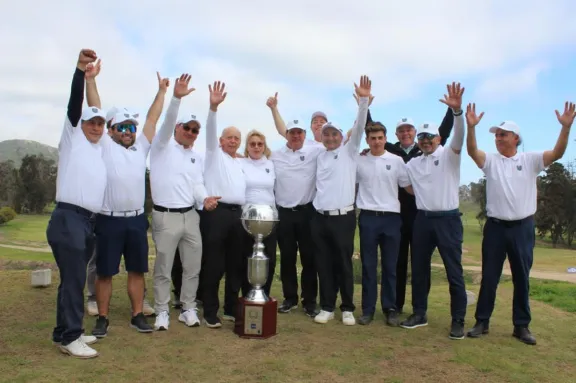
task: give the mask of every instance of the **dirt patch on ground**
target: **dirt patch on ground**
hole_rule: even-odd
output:
[[[53,262],[30,261],[26,261],[4,260],[0,259],[0,271],[9,270],[36,270],[45,269],[58,270],[57,265]]]

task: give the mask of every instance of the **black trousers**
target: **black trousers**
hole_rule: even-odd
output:
[[[531,313],[529,301],[529,276],[533,261],[533,250],[535,245],[534,218],[531,216],[524,219],[515,221],[502,221],[489,217],[484,226],[482,246],[482,278],[475,316],[478,321],[488,322],[494,309],[497,288],[502,272],[504,261],[508,255],[514,287],[512,317],[513,325],[519,327],[528,327],[531,321]]]
[[[280,274],[284,299],[294,304],[298,304],[299,299],[298,294],[297,257],[299,252],[302,271],[300,280],[302,304],[306,307],[315,309],[318,295],[318,275],[315,263],[315,247],[311,230],[311,222],[316,213],[312,203],[291,208],[278,207],[279,217],[279,222],[276,228],[278,245],[280,252]]]
[[[320,301],[321,309],[332,313],[335,308],[338,289],[340,291],[342,304],[340,310],[354,312],[355,306],[353,302],[354,282],[352,259],[354,248],[354,240],[356,225],[356,215],[354,209],[347,214],[335,216],[323,215],[315,212],[312,222],[312,234],[316,250],[315,255],[315,262],[319,277],[320,287]]]
[[[276,265],[276,259],[277,235],[275,229],[271,234],[263,240],[264,248],[264,253],[269,260],[268,273],[268,278],[263,288],[267,296],[270,296],[271,287],[274,277]],[[248,258],[252,256],[253,252],[253,247],[255,242],[254,237],[245,232],[243,239],[243,258],[244,262],[243,269],[244,274],[242,282],[242,295],[245,297],[252,288],[248,280],[247,268],[248,266]]]
[[[83,294],[87,272],[87,264],[93,253],[95,243],[94,228],[95,215],[89,211],[80,207],[65,203],[58,203],[51,216],[46,233],[48,242],[52,250],[60,275],[60,283],[58,287],[56,326],[53,330],[53,341],[66,345],[78,339],[83,334],[84,303]]]
[[[174,289],[173,290],[175,298],[179,298],[181,290],[182,284],[183,269],[178,248],[177,247],[175,254],[173,265],[171,272],[171,277]],[[200,282],[198,288],[196,295],[197,300],[201,300],[201,287]],[[200,222],[202,219],[203,210],[196,210],[200,217]],[[203,265],[205,257],[203,255],[202,260],[202,265]],[[202,225],[201,228],[201,236],[203,236],[202,233]]]
[[[425,315],[427,311],[431,269],[431,256],[437,247],[444,263],[448,281],[451,300],[451,315],[453,320],[465,320],[467,300],[461,260],[462,256],[463,228],[460,213],[456,211],[450,212],[430,212],[418,211],[414,225],[412,271],[412,302],[414,313],[420,315]]]
[[[203,262],[200,277],[200,284],[205,318],[216,318],[220,304],[218,293],[221,279],[226,273],[225,291],[224,314],[235,316],[239,293],[242,285],[243,276],[246,272],[244,268],[244,253],[241,248],[245,231],[241,223],[241,207],[220,202],[215,210],[209,211],[204,211],[200,223],[203,240]]]

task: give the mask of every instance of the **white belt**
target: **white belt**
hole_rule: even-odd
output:
[[[341,209],[331,210],[317,210],[318,213],[323,215],[332,216],[345,215],[351,211],[354,210],[354,206],[350,204],[350,206]]]
[[[119,217],[134,217],[140,215],[144,213],[144,208],[140,208],[142,209],[136,210],[117,212],[110,212],[104,211],[100,212],[100,214],[108,216]]]

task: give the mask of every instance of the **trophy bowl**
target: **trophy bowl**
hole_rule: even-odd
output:
[[[277,209],[273,206],[267,205],[247,204],[242,207],[241,221],[244,229],[256,239],[259,237],[264,238],[270,234],[279,220]]]

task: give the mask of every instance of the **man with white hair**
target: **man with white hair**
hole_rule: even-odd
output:
[[[576,115],[575,103],[566,102],[563,115],[556,111],[557,118],[562,127],[554,149],[542,152],[519,153],[517,149],[521,142],[520,128],[513,121],[506,121],[496,126],[492,126],[489,131],[494,134],[497,153],[485,153],[477,148],[475,129],[485,113],[476,116],[476,104],[468,104],[466,116],[468,130],[467,149],[470,156],[486,176],[486,200],[487,220],[484,227],[482,246],[482,280],[475,314],[476,324],[468,333],[468,337],[479,337],[489,332],[489,321],[494,309],[497,288],[502,272],[504,261],[508,257],[512,274],[514,289],[512,310],[513,336],[526,344],[535,345],[536,340],[529,330],[531,319],[529,299],[529,276],[533,261],[533,250],[535,242],[535,232],[534,215],[537,209],[537,176],[546,168],[563,157],[568,143],[570,130]]]
[[[444,263],[448,280],[451,299],[451,324],[450,339],[463,339],[467,300],[461,260],[462,254],[463,229],[459,207],[459,193],[461,154],[464,137],[464,126],[461,107],[464,90],[459,84],[453,83],[448,87],[448,95],[441,101],[452,109],[455,117],[454,133],[449,147],[441,146],[439,133],[437,125],[430,123],[423,124],[418,131],[418,145],[422,151],[423,155],[408,161],[407,170],[415,196],[418,212],[415,219],[412,243],[412,298],[413,314],[399,324],[402,328],[411,329],[427,325],[427,310],[430,280],[431,259],[433,252],[437,247]]]
[[[149,333],[154,330],[147,322],[143,312],[145,284],[144,274],[148,272],[148,220],[144,211],[146,163],[151,144],[156,132],[156,125],[161,114],[165,96],[169,83],[169,79],[162,79],[157,72],[159,90],[148,112],[142,133],[137,138],[138,116],[125,109],[117,111],[109,124],[108,133],[104,135],[101,141],[103,156],[107,169],[108,181],[102,210],[96,220],[96,247],[97,251],[96,262],[97,267],[96,294],[98,305],[98,316],[92,334],[100,339],[107,336],[109,324],[108,316],[110,299],[112,294],[112,277],[119,273],[120,262],[123,255],[128,277],[128,292],[132,306],[131,327],[142,333]],[[90,106],[100,107],[101,103],[96,84],[97,71],[87,83],[87,99]]]
[[[56,206],[51,216],[46,232],[47,240],[51,248],[59,270],[60,282],[58,289],[56,307],[56,326],[53,331],[52,338],[62,352],[78,358],[86,359],[98,356],[98,352],[89,346],[97,341],[96,337],[83,335],[83,319],[84,315],[83,292],[86,281],[87,263],[93,253],[94,237],[94,216],[102,207],[107,180],[106,169],[102,156],[102,150],[99,144],[105,124],[105,113],[96,107],[89,107],[82,110],[85,75],[88,67],[93,68],[93,64],[97,57],[95,51],[84,49],[80,52],[73,79],[64,127],[58,148],[59,154],[56,193]]]

